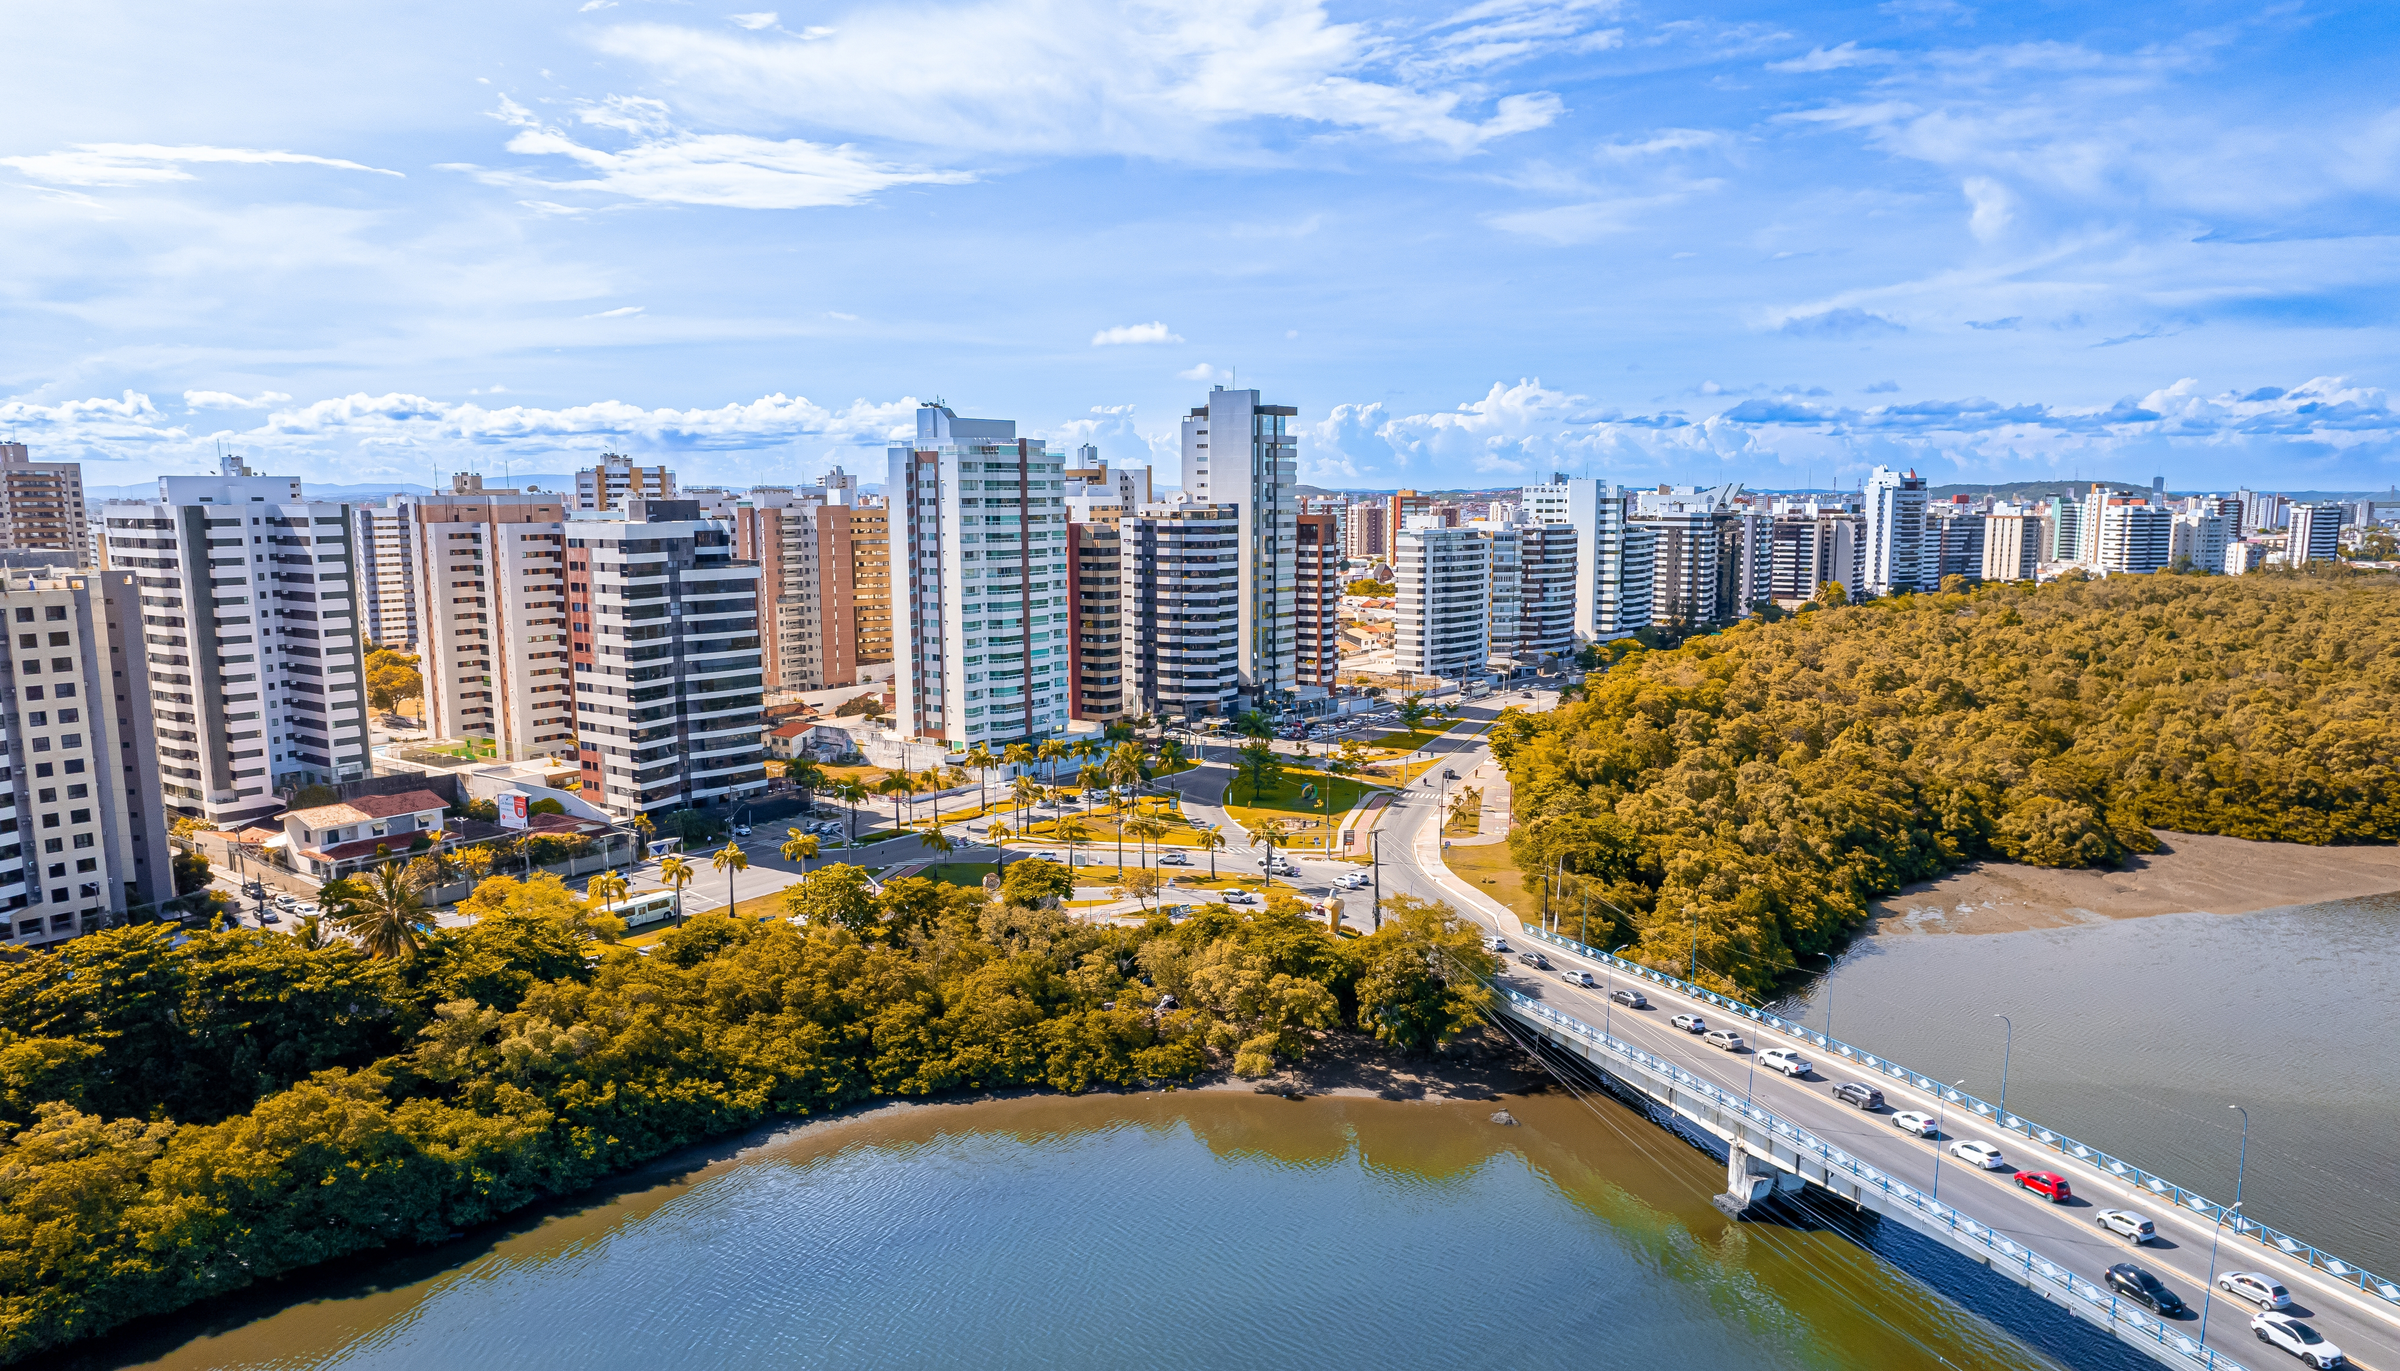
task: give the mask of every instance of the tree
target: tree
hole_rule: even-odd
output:
[[[374,869],[364,880],[361,894],[334,917],[341,930],[358,939],[369,956],[378,959],[407,959],[417,953],[424,912],[418,893],[398,863],[388,863]]]
[[[1850,594],[1843,583],[1837,580],[1827,580],[1819,583],[1814,598],[1819,605],[1826,607],[1838,607],[1849,604]]]
[[[1072,818],[1063,818],[1054,825],[1055,836],[1068,848],[1068,867],[1073,869],[1076,850],[1090,839],[1090,829],[1083,821]]]
[[[726,846],[712,855],[711,864],[717,869],[725,873],[728,881],[727,911],[729,915],[737,904],[735,882],[738,873],[747,869],[749,862],[745,851],[736,842],[728,842]]]
[[[1119,883],[1112,893],[1118,899],[1135,899],[1138,906],[1146,911],[1156,900],[1163,884],[1161,873],[1154,869],[1143,868],[1121,873]]]
[[[1262,801],[1264,790],[1280,786],[1283,772],[1281,756],[1265,741],[1253,741],[1242,745],[1237,754],[1237,771],[1251,783],[1253,805]]]
[[[1153,816],[1143,815],[1123,824],[1122,828],[1137,838],[1142,843],[1142,860],[1145,867],[1150,864],[1149,849],[1152,843],[1164,837],[1169,830],[1165,823]]]
[[[856,779],[845,778],[829,789],[829,793],[845,805],[847,812],[847,823],[846,836],[849,843],[856,844],[856,816],[858,803],[865,799],[868,792]]]
[[[803,876],[807,875],[807,862],[819,855],[820,841],[817,836],[799,828],[789,828],[785,842],[779,848],[780,854],[787,860],[800,862]]]
[[[1088,734],[1078,738],[1071,746],[1070,752],[1079,764],[1079,770],[1088,768],[1094,759],[1102,754],[1104,750],[1103,746]]]
[[[586,895],[600,897],[604,910],[613,915],[613,904],[630,893],[631,886],[627,878],[612,868],[595,875],[586,882]]]
[[[1061,864],[1036,857],[1027,857],[1012,865],[1000,885],[1004,904],[1030,909],[1049,899],[1064,900],[1071,897],[1073,890],[1072,873]]]
[[[696,873],[688,859],[680,854],[670,854],[659,862],[659,880],[674,893],[676,922],[680,925],[684,917],[681,901],[681,891],[695,878]]]
[[[385,713],[394,713],[401,702],[421,698],[422,684],[418,657],[375,646],[366,654],[364,665],[369,705]]]
[[[939,826],[932,826],[919,836],[918,842],[924,850],[940,855],[949,855],[955,850],[956,844]]]
[[[919,787],[917,779],[905,771],[888,773],[875,787],[876,792],[889,796],[894,804],[895,830],[905,827],[901,817],[904,797],[912,799]]]
[[[1024,779],[1026,771],[1038,760],[1036,750],[1031,746],[1021,743],[1005,745],[1003,756],[1012,776],[1017,779]]]
[[[1404,697],[1395,708],[1395,714],[1404,729],[1414,732],[1423,723],[1435,715],[1436,709],[1427,703],[1421,694],[1412,693]]]
[[[1107,786],[1107,777],[1100,767],[1088,764],[1079,769],[1077,779],[1081,800],[1086,816],[1090,814],[1094,794]]]
[[[1272,888],[1272,871],[1277,847],[1285,841],[1289,831],[1284,821],[1277,819],[1267,819],[1258,824],[1253,831],[1253,837],[1268,851],[1262,869],[1263,885]]]
[[[1492,996],[1487,982],[1499,959],[1482,948],[1481,930],[1443,903],[1429,903],[1404,894],[1385,900],[1389,912],[1380,929],[1362,944],[1363,964],[1356,986],[1359,1025],[1387,1045],[1416,1051],[1432,1048],[1477,1025]]]
[[[1198,840],[1200,845],[1209,852],[1210,860],[1210,878],[1212,882],[1217,879],[1216,853],[1228,845],[1228,839],[1221,829],[1209,829],[1201,832]]]
[[[879,925],[873,883],[865,869],[845,863],[832,863],[807,876],[784,892],[784,903],[791,914],[814,926],[837,926],[862,934]]]
[[[1037,746],[1037,756],[1047,767],[1047,779],[1054,784],[1057,776],[1058,763],[1070,755],[1071,746],[1058,738],[1046,739]]]
[[[1184,752],[1183,745],[1178,741],[1170,739],[1161,742],[1158,748],[1159,765],[1161,770],[1172,770],[1178,767],[1183,760]]]
[[[1026,828],[1025,810],[1036,803],[1041,797],[1041,786],[1031,776],[1019,775],[1011,784],[1011,797],[1015,807],[1017,825],[1021,829]]]
[[[300,947],[311,950],[324,950],[337,945],[339,941],[336,926],[330,923],[321,915],[311,915],[302,919],[296,924],[293,935]]]
[[[1234,719],[1234,730],[1241,736],[1254,739],[1264,740],[1273,737],[1273,725],[1263,712],[1255,709],[1241,711]]]
[[[785,779],[801,792],[810,811],[814,813],[814,795],[825,786],[826,777],[823,768],[812,762],[795,760],[787,764],[785,771]]]
[[[977,742],[966,754],[962,760],[962,765],[974,773],[979,788],[978,809],[980,814],[988,814],[989,804],[986,776],[988,771],[1002,765],[1001,761],[992,755],[985,743]]]

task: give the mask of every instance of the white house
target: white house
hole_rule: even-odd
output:
[[[404,853],[420,834],[440,830],[447,803],[430,789],[393,795],[365,796],[331,805],[288,811],[282,817],[284,837],[295,870],[328,880],[373,862],[380,847],[394,854]]]

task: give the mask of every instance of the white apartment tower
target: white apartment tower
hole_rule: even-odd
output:
[[[2097,565],[2106,572],[2121,574],[2146,574],[2163,569],[2171,559],[2172,517],[2165,508],[2153,506],[2138,497],[2102,495],[2096,507],[2098,512]]]
[[[106,525],[111,565],[136,572],[144,611],[144,643],[161,757],[161,781],[169,808],[227,829],[267,817],[299,788],[362,778],[371,771],[363,686],[363,638],[353,579],[354,506],[305,500],[299,479],[259,476],[234,456],[217,476],[164,477],[154,504],[111,504]]]
[[[2234,516],[2203,511],[2175,514],[2171,531],[2170,559],[2188,558],[2193,569],[2213,573],[2224,572],[2231,523],[2235,522]]]
[[[2285,564],[2295,569],[2311,561],[2335,561],[2339,553],[2339,531],[2342,520],[2340,505],[2334,503],[2314,504],[2295,503],[2289,507]]]
[[[1070,644],[1077,598],[1070,580],[1063,458],[1037,442],[1016,437],[1014,421],[960,418],[944,405],[921,405],[914,441],[890,447],[888,485],[896,700],[904,734],[943,741],[953,752],[1050,738],[1064,731],[1069,714]]]
[[[1258,391],[1213,388],[1205,405],[1191,410],[1181,425],[1182,489],[1200,503],[1235,505],[1242,513],[1238,663],[1242,695],[1254,704],[1290,698],[1297,682],[1293,624],[1295,612],[1294,523],[1296,516],[1296,438],[1290,430],[1297,408],[1260,404]]]
[[[1416,515],[1396,537],[1395,664],[1405,674],[1456,679],[1486,671],[1491,651],[1489,606],[1489,537],[1474,529],[1442,527],[1438,516]]]
[[[2037,565],[2042,559],[2042,537],[2044,526],[2039,516],[2026,509],[2011,506],[1998,509],[1987,516],[1981,566],[1981,579],[1988,582],[2030,581],[2035,579]]]
[[[1240,682],[1238,660],[1243,512],[1235,505],[1184,502],[1149,505],[1120,521],[1123,658],[1130,710],[1166,718],[1223,717],[1237,712]]]
[[[1933,588],[1939,580],[1926,577],[1924,563],[1926,508],[1926,483],[1912,470],[1902,473],[1878,465],[1865,483],[1863,592],[1872,597]]]
[[[1590,479],[1572,479],[1562,483],[1567,487],[1566,522],[1574,531],[1575,585],[1574,634],[1591,643],[1628,636],[1651,625],[1655,537],[1650,531],[1628,525],[1624,495],[1614,484]],[[1526,502],[1529,513],[1549,514],[1555,507],[1546,497],[1539,502],[1529,496]]]
[[[596,467],[580,469],[576,474],[575,508],[587,511],[603,511],[621,508],[627,500],[641,498],[662,499],[674,497],[676,490],[674,473],[663,465],[646,467],[638,464],[628,457],[605,452]]]
[[[418,651],[417,587],[404,503],[407,497],[393,496],[383,505],[357,507],[353,537],[357,555],[357,590],[368,639],[379,646],[413,654]]]

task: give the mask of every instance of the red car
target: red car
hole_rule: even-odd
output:
[[[2022,1188],[2044,1196],[2054,1203],[2064,1203],[2072,1198],[2071,1187],[2066,1179],[2054,1173],[2042,1172],[2017,1172],[2015,1182]]]

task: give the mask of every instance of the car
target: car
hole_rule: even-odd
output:
[[[273,902],[278,908],[288,909],[294,907],[300,902],[296,896],[288,893],[282,893],[273,897]]]
[[[314,902],[302,901],[293,906],[290,912],[296,917],[304,919],[318,916],[321,912],[320,906]]]
[[[2019,1171],[2014,1177],[2014,1181],[2020,1188],[2043,1196],[2053,1203],[2066,1203],[2073,1198],[2070,1183],[2057,1173],[2037,1171]]]
[[[2104,1283],[2114,1292],[2144,1305],[2163,1317],[2178,1317],[2190,1312],[2183,1300],[2143,1267],[2130,1263],[2119,1263],[2109,1267],[2104,1274]]]
[[[746,824],[738,824],[733,827],[733,834],[738,837],[747,837],[752,836],[753,830],[751,826]]]
[[[1805,1077],[1813,1071],[1813,1064],[1793,1050],[1786,1048],[1773,1048],[1762,1051],[1758,1057],[1759,1064],[1770,1067],[1792,1077]]]
[[[282,920],[282,916],[277,912],[271,909],[261,913],[259,917],[261,924],[279,924]]]
[[[1340,889],[1353,890],[1368,888],[1373,882],[1372,878],[1362,873],[1351,873],[1338,878],[1335,883]]]
[[[1246,905],[1258,903],[1258,897],[1245,890],[1230,890],[1223,893],[1221,897],[1223,903],[1230,905]]]
[[[1996,1170],[2005,1168],[2006,1163],[1999,1149],[1990,1144],[1978,1140],[1968,1139],[1953,1143],[1950,1150],[1953,1155],[1982,1169]]]
[[[1608,997],[1613,1003],[1633,1009],[1646,1009],[1650,1006],[1645,996],[1637,990],[1626,988],[1619,988],[1612,991]]]
[[[1518,954],[1517,960],[1522,964],[1542,970],[1550,970],[1551,966],[1543,955],[1537,951],[1530,951]]]
[[[2149,1242],[2156,1237],[2155,1225],[2148,1217],[2136,1211],[2112,1208],[2100,1208],[2095,1217],[2098,1224],[2138,1245]],[[2229,1273],[2228,1280],[2231,1276],[2244,1273]]]
[[[1560,979],[1567,984],[1584,988],[1596,988],[1596,982],[1588,971],[1572,970],[1560,972]]]
[[[1697,1035],[1709,1031],[1706,1022],[1699,1014],[1682,1013],[1674,1016],[1671,1021],[1672,1026],[1685,1032]]]
[[[2269,1312],[2255,1316],[2250,1325],[2261,1341],[2280,1348],[2318,1368],[2332,1368],[2344,1365],[2344,1353],[2309,1325],[2288,1314]]]
[[[1727,1030],[1711,1030],[1704,1035],[1703,1040],[1709,1045],[1728,1052],[1739,1053],[1745,1049],[1744,1039],[1737,1033]]]
[[[1884,1100],[1879,1089],[1867,1084],[1856,1082],[1843,1082],[1836,1085],[1831,1092],[1834,1099],[1858,1109],[1871,1112],[1883,1108]]]
[[[2270,1276],[2248,1271],[2233,1271],[2222,1274],[2216,1282],[2219,1288],[2229,1293],[2252,1301],[2267,1310],[2287,1309],[2292,1301],[2285,1287]]]
[[[1487,942],[1487,950],[1497,953],[1506,954],[1512,951],[1511,947],[1503,937],[1494,937]]]
[[[1171,852],[1162,854],[1157,859],[1159,865],[1191,866],[1193,864],[1190,858],[1184,854]]]
[[[1059,860],[1058,854],[1054,851],[1043,850],[1031,854],[1036,858],[1043,860],[1055,862]]]
[[[1921,1137],[1934,1137],[1938,1129],[1936,1117],[1916,1111],[1905,1110],[1895,1112],[1891,1117],[1891,1122],[1897,1127]]]
[[[1527,699],[1531,699],[1535,698],[1535,692],[1529,690],[1521,691],[1521,697]]]

